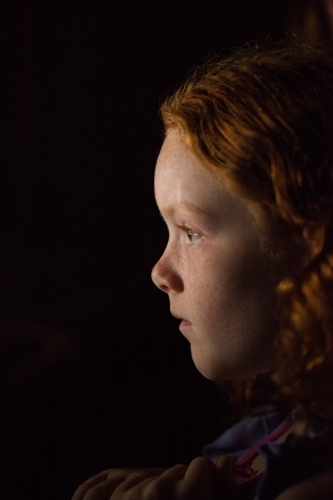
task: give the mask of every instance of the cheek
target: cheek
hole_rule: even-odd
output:
[[[260,310],[266,308],[273,299],[273,286],[268,277],[268,264],[264,256],[254,249],[247,251],[242,247],[233,246],[230,251],[221,252],[220,248],[213,252],[208,255],[198,256],[197,260],[192,262],[192,270],[188,270],[191,281],[189,288],[189,298],[191,302],[197,309],[198,316],[203,315],[210,324],[219,319],[225,324],[235,320],[235,316],[256,313],[260,314]]]
[[[187,283],[187,304],[191,312],[204,330],[212,335],[219,322],[226,319],[226,310],[230,310],[232,302],[236,300],[236,290],[238,287],[229,274],[230,271],[217,253],[199,253],[187,261],[187,274],[188,278]]]
[[[259,250],[259,242],[250,239],[236,242],[225,241],[214,247],[202,246],[196,254],[191,254],[191,258],[187,260],[186,272],[188,277],[187,302],[188,310],[192,314],[194,326],[189,337],[193,360],[199,371],[209,379],[216,380],[252,375],[256,373],[269,370],[276,327],[273,320],[274,288],[269,272],[270,266],[268,257]]]

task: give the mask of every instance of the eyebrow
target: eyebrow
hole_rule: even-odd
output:
[[[197,207],[193,205],[180,203],[174,203],[167,207],[165,211],[166,215],[171,216],[176,212],[180,210],[184,210],[195,213],[195,214],[200,215],[209,216],[208,212]],[[164,217],[160,210],[160,214],[164,220]]]

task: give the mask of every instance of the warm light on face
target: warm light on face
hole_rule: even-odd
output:
[[[272,312],[274,305],[274,288],[269,271],[270,261],[262,246],[262,237],[253,213],[243,201],[228,191],[223,182],[205,167],[186,144],[178,131],[173,130],[168,133],[157,162],[155,177],[155,194],[158,207],[168,227],[169,241],[162,256],[153,269],[152,276],[154,283],[169,295],[171,312],[182,321],[180,329],[189,342],[194,363],[200,372],[209,379],[218,381],[268,371],[272,363],[272,348],[276,327]]]

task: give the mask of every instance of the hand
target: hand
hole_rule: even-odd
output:
[[[132,469],[128,468],[126,469],[108,469],[92,477],[79,486],[71,500],[109,500],[116,487],[130,477],[134,476],[139,477],[143,480],[149,477],[157,477],[168,469],[164,468],[152,468]]]
[[[72,500],[216,500],[222,498],[226,500],[236,500],[237,487],[232,476],[231,461],[228,457],[220,457],[216,465],[208,459],[203,457],[198,457],[191,462],[189,466],[183,465],[177,465],[168,469],[112,469],[101,473],[87,481],[78,488]]]

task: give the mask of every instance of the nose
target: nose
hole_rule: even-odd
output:
[[[169,253],[167,248],[159,260],[155,265],[152,270],[151,276],[154,283],[159,289],[169,294],[171,292],[181,292],[183,289],[183,283],[181,277],[179,273],[176,269],[172,262],[171,255],[170,257]]]

